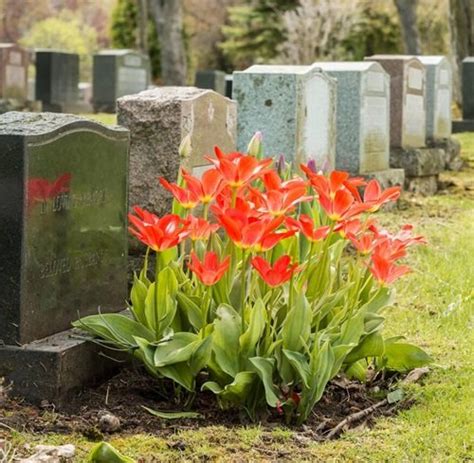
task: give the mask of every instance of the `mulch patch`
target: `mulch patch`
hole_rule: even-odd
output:
[[[0,406],[0,428],[33,433],[58,433],[65,434],[78,433],[93,441],[100,441],[108,434],[101,425],[100,421],[104,414],[110,414],[120,419],[120,426],[117,432],[124,434],[150,433],[165,438],[181,430],[194,429],[204,425],[221,425],[229,428],[251,424],[246,415],[235,410],[222,410],[212,394],[205,392],[197,394],[192,409],[203,416],[199,419],[187,419],[167,420],[155,417],[145,410],[142,405],[160,411],[180,411],[184,407],[169,397],[175,396],[171,382],[155,380],[140,370],[132,368],[126,369],[99,387],[87,389],[78,394],[66,405],[59,410],[52,404],[44,403],[39,406],[34,406],[13,398],[4,398]],[[394,404],[382,403],[388,391],[399,378],[378,378],[365,385],[339,376],[329,384],[321,400],[306,424],[299,428],[290,426],[304,439],[324,440],[338,424],[349,417],[375,406],[374,410],[359,419],[349,421],[344,429],[361,425],[370,426],[377,416],[394,414],[401,408],[405,408],[411,405],[407,400]],[[284,418],[275,411],[269,414],[261,418],[261,428],[265,431],[280,426],[285,426]],[[337,437],[338,432],[329,437]]]

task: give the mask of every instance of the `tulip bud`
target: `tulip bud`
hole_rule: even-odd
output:
[[[252,138],[248,146],[247,151],[250,156],[253,156],[259,159],[261,159],[263,155],[262,142],[262,133],[259,131],[257,131]]]
[[[191,143],[191,134],[187,134],[182,140],[178,150],[179,152],[179,156],[183,158],[187,158],[190,156],[192,148]]]
[[[279,156],[276,167],[277,169],[278,174],[279,174],[281,178],[284,174],[287,166],[286,167],[285,157],[282,155]]]
[[[314,159],[310,159],[307,163],[307,166],[312,172],[317,173],[317,168],[316,161]]]

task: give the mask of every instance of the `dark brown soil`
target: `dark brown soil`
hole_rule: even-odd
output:
[[[4,400],[0,409],[0,422],[3,426],[17,430],[38,433],[80,433],[90,440],[102,440],[105,433],[100,429],[99,420],[106,413],[114,415],[120,419],[119,433],[124,434],[149,433],[166,437],[179,430],[196,428],[204,424],[220,425],[233,427],[250,424],[248,417],[237,411],[220,409],[213,395],[209,393],[198,393],[190,409],[203,415],[201,419],[164,420],[153,416],[141,406],[163,411],[183,411],[183,404],[166,397],[174,397],[173,387],[171,383],[155,380],[138,370],[127,369],[107,382],[96,388],[90,388],[76,395],[67,406],[57,410],[52,404],[44,403],[40,406],[33,406],[12,398]],[[384,399],[395,378],[388,379],[378,378],[367,385],[337,377],[328,387],[322,399],[316,407],[307,423],[301,428],[293,428],[311,439],[322,440],[339,423],[350,415],[368,408]],[[396,404],[387,404],[379,408],[361,421],[353,422],[350,426],[369,425],[377,416],[394,414],[401,407],[406,408],[409,404],[404,401]],[[275,412],[261,418],[261,427],[268,428],[285,425],[284,417]]]

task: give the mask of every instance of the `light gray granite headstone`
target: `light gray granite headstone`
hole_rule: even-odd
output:
[[[117,99],[117,108],[118,124],[129,128],[131,138],[130,153],[129,206],[138,205],[161,215],[171,211],[171,196],[158,185],[158,178],[163,176],[170,182],[176,182],[180,165],[193,172],[198,177],[210,164],[205,155],[213,155],[213,148],[217,145],[225,152],[235,151],[236,135],[236,103],[229,99],[211,90],[205,90],[192,87],[159,87]],[[181,159],[179,155],[179,145],[188,134],[191,138],[191,152],[188,158]]]
[[[313,159],[319,167],[333,168],[335,157],[335,131],[336,81],[316,68],[307,66],[254,65],[242,72],[233,72],[233,98],[238,102],[238,149],[242,151],[246,149],[251,138],[257,130],[263,133],[264,155],[271,157],[284,155],[287,160],[300,164]]]
[[[418,56],[418,58],[426,68],[426,121],[427,139],[434,140],[451,137],[452,118],[451,113],[452,85],[452,73],[451,66],[447,58],[443,56]]]
[[[391,89],[390,130],[390,147],[404,149],[424,147],[426,143],[426,103],[425,98],[426,78],[425,67],[416,57],[409,55],[372,55],[364,60],[378,62],[390,76]]]
[[[336,168],[358,174],[382,171],[389,168],[389,121],[390,87],[389,76],[378,63],[363,62],[317,62],[313,65],[318,67],[337,80],[337,125],[336,148]]]

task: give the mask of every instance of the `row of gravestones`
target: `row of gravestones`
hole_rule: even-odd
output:
[[[424,131],[412,125],[425,126],[425,109],[436,100],[428,97],[425,104],[425,70],[417,59],[394,56],[389,64],[400,76],[391,78],[377,62],[347,63],[322,63],[308,67],[254,67],[234,75],[234,91],[239,104],[212,91],[186,87],[161,87],[121,98],[116,102],[120,127],[110,128],[73,115],[45,113],[8,113],[0,117],[0,319],[0,375],[13,382],[15,391],[33,401],[48,400],[60,404],[74,388],[102,376],[111,364],[97,354],[96,346],[76,337],[68,329],[72,320],[91,313],[122,310],[127,291],[127,246],[126,215],[129,202],[163,213],[169,211],[170,199],[157,185],[157,177],[164,175],[171,181],[175,180],[181,165],[198,174],[208,166],[203,155],[210,153],[214,144],[226,151],[244,147],[257,128],[265,130],[265,148],[268,155],[288,154],[291,160],[306,161],[310,158],[334,163],[355,173],[396,172],[403,177],[403,169],[388,169],[389,137],[397,141],[395,145],[408,158],[413,152],[423,172],[437,148],[406,148],[411,145],[425,145]],[[178,146],[185,136],[190,136],[191,152],[187,158],[179,159]]]

